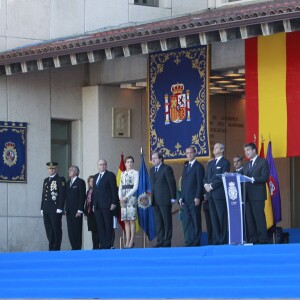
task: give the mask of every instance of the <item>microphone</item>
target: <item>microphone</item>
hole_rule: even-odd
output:
[[[244,159],[245,156],[243,156],[239,158],[236,162],[239,162]]]

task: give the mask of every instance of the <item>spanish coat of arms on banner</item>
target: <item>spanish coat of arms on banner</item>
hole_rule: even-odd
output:
[[[209,157],[208,118],[207,73],[208,63],[207,46],[198,46],[192,48],[182,49],[178,49],[170,51],[153,53],[149,55],[149,120],[149,150],[150,158],[152,153],[158,151],[163,153],[165,159],[170,160],[181,160],[186,159],[185,152],[186,147],[193,146],[196,151],[196,157],[200,157],[205,158]]]

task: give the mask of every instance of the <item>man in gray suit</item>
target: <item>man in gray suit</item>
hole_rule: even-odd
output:
[[[172,231],[172,203],[176,202],[176,183],[173,171],[171,167],[163,163],[163,156],[160,152],[156,152],[152,154],[152,162],[153,166],[150,170],[150,177],[152,193],[151,194],[152,204],[154,212],[154,218],[155,222],[157,239],[157,243],[155,247],[171,247]]]
[[[201,241],[202,228],[201,223],[201,206],[203,199],[204,189],[203,184],[203,180],[205,173],[203,165],[197,161],[195,157],[196,153],[194,148],[190,146],[191,147],[186,148],[186,155],[189,162],[185,164],[182,175],[181,188],[182,197],[179,201],[180,206],[184,209],[185,224],[187,232],[187,236],[185,242],[185,246],[199,246]]]
[[[244,165],[243,169],[243,173],[247,176],[252,178],[252,182],[246,182],[246,223],[247,235],[250,243],[255,243],[264,244],[268,242],[267,235],[267,231],[266,220],[264,210],[265,205],[265,201],[267,197],[266,188],[266,184],[268,180],[270,171],[269,170],[269,166],[267,160],[258,156],[257,151],[257,146],[253,143],[249,143],[244,146],[245,156],[249,159],[248,163]]]

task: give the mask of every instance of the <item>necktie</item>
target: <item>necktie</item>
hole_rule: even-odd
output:
[[[253,165],[253,160],[250,160],[249,169],[251,169]]]
[[[99,184],[102,177],[102,175],[101,173],[98,177],[96,184],[98,188],[99,186]]]
[[[189,172],[192,166],[191,162],[190,164],[189,162],[187,172]]]
[[[158,171],[158,167],[155,167],[155,173],[159,172]]]

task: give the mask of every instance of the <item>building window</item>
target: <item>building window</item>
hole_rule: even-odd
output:
[[[216,0],[216,7],[219,7],[225,5],[236,4],[250,2],[255,0]]]
[[[53,120],[51,122],[51,160],[59,163],[58,170],[60,176],[64,176],[67,180],[69,166],[71,163],[71,121]]]
[[[134,4],[137,5],[142,5],[147,6],[158,7],[159,5],[159,0],[134,0]]]

